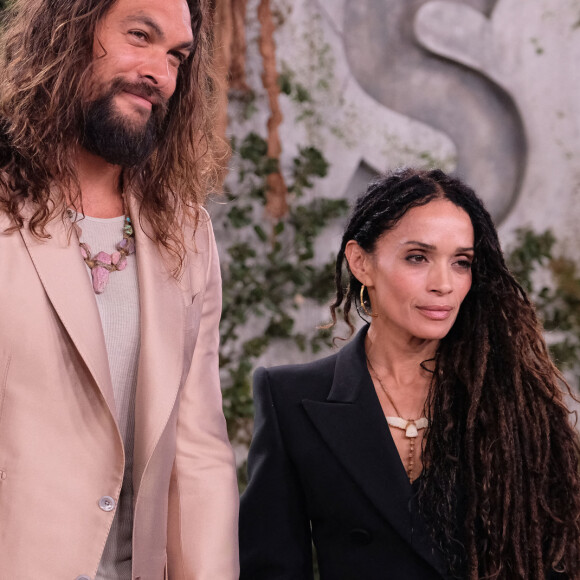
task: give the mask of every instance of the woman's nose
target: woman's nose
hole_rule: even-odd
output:
[[[429,280],[428,281],[429,285],[428,290],[439,294],[448,294],[453,290],[452,279],[452,273],[447,265],[434,265],[430,272]]]

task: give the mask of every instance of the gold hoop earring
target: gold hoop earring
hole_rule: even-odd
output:
[[[368,311],[364,301],[364,291],[366,287],[363,283],[361,286],[360,295],[360,301],[361,307],[366,315],[373,318],[377,318],[379,314],[375,314]]]

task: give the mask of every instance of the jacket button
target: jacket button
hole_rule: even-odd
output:
[[[115,501],[112,497],[108,496],[104,496],[99,500],[98,504],[100,509],[106,512],[109,512],[115,509]]]
[[[373,539],[372,534],[368,531],[364,529],[357,528],[350,531],[350,539],[353,544],[362,546],[367,545],[371,543]]]

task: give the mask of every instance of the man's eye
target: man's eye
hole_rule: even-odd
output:
[[[188,57],[188,56],[180,52],[173,52],[169,54],[171,55],[169,56],[173,58],[174,65],[178,67],[182,66],[186,61]]]
[[[182,55],[176,52],[170,52],[168,56],[170,64],[176,68],[179,68],[183,63],[185,59],[184,59]]]
[[[147,39],[147,35],[145,32],[138,30],[133,30],[128,33],[130,34],[134,37],[139,40],[145,40]]]

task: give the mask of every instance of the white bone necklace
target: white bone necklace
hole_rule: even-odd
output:
[[[413,482],[413,475],[415,455],[415,440],[418,436],[420,430],[428,428],[429,422],[425,416],[417,419],[404,419],[379,376],[374,369],[370,361],[367,356],[367,362],[369,369],[378,382],[383,392],[394,409],[398,416],[394,417],[390,416],[386,417],[387,423],[391,426],[405,431],[406,438],[409,439],[410,446],[406,471],[410,481]]]

